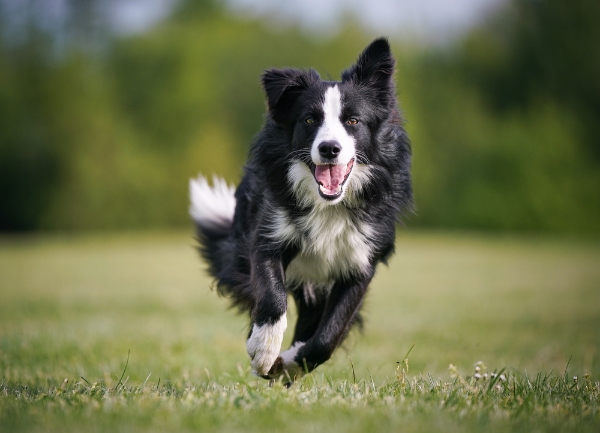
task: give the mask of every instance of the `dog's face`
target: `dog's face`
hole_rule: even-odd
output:
[[[369,45],[359,57],[356,63],[343,73],[341,82],[322,81],[315,70],[275,69],[266,71],[261,78],[268,98],[269,114],[272,120],[288,134],[291,148],[284,150],[290,154],[289,179],[304,204],[336,204],[343,200],[348,189],[360,189],[362,183],[368,181],[369,164],[375,140],[373,138],[382,122],[392,116],[396,106],[393,80],[394,62],[389,45],[385,39],[378,39]]]

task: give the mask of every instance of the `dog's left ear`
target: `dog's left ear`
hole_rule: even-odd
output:
[[[386,100],[381,102],[392,102],[387,99],[393,100],[395,96],[394,74],[395,62],[389,43],[386,38],[380,38],[373,41],[360,55],[356,63],[342,73],[342,82],[348,82],[349,81],[358,84],[367,85],[377,90],[381,97]],[[385,96],[391,94],[391,98]]]
[[[276,122],[281,123],[286,119],[290,118],[289,114],[301,93],[313,82],[319,80],[319,76],[317,72],[313,70],[281,69],[271,69],[264,72],[262,76],[262,82],[267,98],[268,109],[271,116]]]

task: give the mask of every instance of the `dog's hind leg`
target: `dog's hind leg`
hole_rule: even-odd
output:
[[[297,308],[298,317],[291,346],[290,348],[279,355],[269,373],[269,377],[276,377],[287,374],[290,380],[297,378],[303,373],[303,366],[298,364],[295,360],[298,350],[314,335],[322,319],[327,299],[327,291],[317,289],[310,283],[305,283],[292,292]]]
[[[322,318],[327,299],[327,291],[315,287],[312,283],[305,283],[292,293],[297,309],[298,317],[294,333],[292,345],[298,342],[305,343],[313,336],[317,329]]]
[[[321,320],[314,334],[295,354],[294,361],[310,371],[327,361],[335,350],[342,342],[347,335],[350,329],[359,317],[359,313],[366,291],[374,272],[360,280],[352,282],[336,282],[331,290],[326,303]]]
[[[299,376],[306,370],[310,371],[328,360],[347,335],[350,329],[360,318],[359,314],[366,291],[372,277],[372,273],[368,277],[352,283],[342,282],[335,283],[327,296],[323,295],[317,304],[309,305],[306,301],[295,296],[299,311],[299,317],[292,347],[280,355],[269,372],[269,377],[275,378],[286,374],[292,381]]]

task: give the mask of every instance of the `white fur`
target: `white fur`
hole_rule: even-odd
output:
[[[296,366],[298,365],[294,360],[295,356],[297,355],[298,351],[301,347],[305,345],[305,342],[296,341],[288,350],[281,353],[280,356],[285,366],[292,366],[292,364]]]
[[[370,240],[373,236],[373,228],[365,222],[356,221],[352,217],[352,207],[357,204],[357,194],[369,180],[370,170],[368,166],[356,163],[353,170],[356,174],[348,180],[347,193],[341,202],[333,205],[319,196],[318,188],[311,171],[305,163],[298,161],[291,164],[288,179],[300,206],[310,210],[294,224],[284,208],[275,209],[272,213],[272,220],[270,237],[282,243],[300,243],[301,251],[286,269],[286,281],[289,287],[305,282],[316,283],[323,288],[338,276],[347,276],[353,272],[367,272],[372,254],[372,244]]]
[[[320,197],[318,190],[318,185],[308,165],[300,161],[294,161],[290,167],[288,174],[288,180],[295,195],[299,206],[303,208],[309,207],[318,203],[324,203],[327,201]]]
[[[372,244],[373,230],[367,223],[354,220],[351,210],[342,205],[332,206],[313,207],[309,212],[294,223],[283,208],[277,209],[273,214],[273,222],[270,237],[284,244],[289,243],[295,243],[300,245],[300,252],[289,265],[286,271],[286,284],[290,287],[303,283],[314,283],[321,287],[325,287],[338,277],[367,271],[372,254]]]
[[[297,227],[293,225],[286,211],[280,208],[271,209],[270,215],[267,216],[270,224],[269,225],[270,232],[268,234],[272,239],[281,242],[281,244],[286,244],[293,240],[298,238],[299,233],[297,231]]]
[[[229,185],[223,180],[217,177],[213,177],[213,187],[211,187],[206,179],[201,175],[195,179],[191,179],[189,183],[191,205],[189,210],[190,214],[196,223],[206,228],[213,229],[231,225],[233,221],[236,203],[235,196],[235,188]]]
[[[306,343],[297,341],[287,350],[281,353],[279,356],[282,359],[284,375],[287,373],[290,377],[290,379],[297,379],[303,375],[304,371],[303,366],[298,364],[294,359],[296,356],[300,348]]]
[[[261,376],[265,376],[273,365],[277,357],[280,350],[283,338],[284,332],[287,327],[287,318],[285,313],[273,324],[264,324],[259,326],[254,323],[251,335],[247,341],[247,351],[251,359],[251,365],[254,373]]]
[[[354,139],[346,130],[340,119],[342,112],[342,107],[341,94],[337,85],[335,85],[326,89],[323,107],[324,115],[324,119],[323,123],[319,129],[312,145],[311,154],[312,159],[315,164],[323,164],[318,149],[318,145],[324,141],[334,140],[338,142],[342,148],[337,160],[337,164],[348,164],[355,155],[355,143]]]
[[[330,207],[323,209],[319,212],[314,210],[300,220],[301,231],[308,234],[301,239],[301,251],[287,268],[286,277],[291,283],[308,281],[316,283],[329,283],[335,278],[341,276],[348,276],[354,272],[365,273],[368,269],[372,253],[372,245],[369,241],[370,227],[365,223],[355,224],[347,208],[341,207]]]

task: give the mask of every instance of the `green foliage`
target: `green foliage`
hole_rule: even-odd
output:
[[[54,71],[46,64],[40,64],[40,52],[29,49],[10,55],[0,47],[0,230],[15,229],[33,229],[37,223],[39,210],[45,208],[51,199],[52,187],[57,183],[62,162],[59,147],[51,135],[53,123],[46,115],[58,101],[48,97],[48,85]]]
[[[597,122],[592,122],[588,116],[597,118],[600,114],[600,88],[596,78],[600,72],[600,30],[597,25],[600,14],[600,4],[592,0],[576,0],[566,3],[559,0],[513,0],[510,8],[499,16],[485,28],[480,28],[465,39],[462,61],[466,64],[465,73],[483,88],[485,95],[495,108],[505,109],[517,106],[526,107],[536,103],[536,98],[549,96],[563,104],[578,111],[595,136],[588,136],[591,153],[600,158],[597,135]]]
[[[199,173],[220,175],[235,184],[239,179],[248,147],[263,122],[265,105],[259,78],[265,68],[283,66],[314,67],[324,76],[336,79],[371,38],[351,22],[332,38],[314,37],[292,26],[279,26],[233,15],[216,1],[183,1],[172,17],[144,34],[109,40],[100,52],[70,48],[56,56],[49,36],[39,32],[20,48],[0,43],[0,230],[137,228],[182,226],[188,224],[187,180]],[[596,22],[600,12],[595,2],[579,0],[565,8],[560,1],[542,2],[519,0],[485,26],[474,30],[461,41],[443,49],[409,48],[392,40],[398,62],[398,88],[413,146],[417,214],[408,224],[433,227],[599,234],[600,230],[600,176],[597,139],[600,98],[597,87],[599,40]]]
[[[409,126],[415,146],[415,186],[419,217],[414,223],[433,226],[530,231],[598,233],[600,217],[599,135],[600,95],[595,77],[600,73],[600,33],[597,26],[600,10],[598,2],[579,0],[566,4],[560,1],[515,0],[508,9],[497,14],[485,26],[474,30],[457,46],[445,53],[435,51],[422,57],[410,79],[415,80],[416,91],[408,93],[409,105],[407,111],[414,124]]]
[[[416,101],[410,101],[414,120],[409,127],[414,146],[414,185],[419,216],[414,220],[415,224],[443,227],[584,233],[597,232],[600,215],[600,201],[590,199],[597,196],[600,189],[600,177],[597,164],[586,156],[583,127],[578,118],[552,101],[542,99],[527,109],[515,109],[498,114],[493,113],[481,100],[477,93],[461,84],[447,88],[438,88],[444,81],[433,78],[426,87],[423,81]]]

